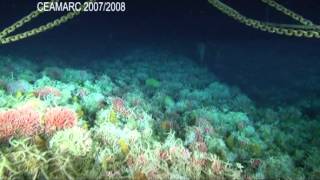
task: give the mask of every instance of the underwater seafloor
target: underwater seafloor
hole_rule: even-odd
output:
[[[1,141],[0,152],[0,179],[112,179],[129,178],[137,180],[152,179],[243,179],[247,180],[260,179],[318,179],[320,175],[320,154],[319,145],[320,125],[318,117],[310,117],[303,114],[300,105],[295,105],[276,107],[257,107],[253,101],[237,87],[232,87],[219,80],[215,75],[185,56],[166,52],[148,50],[132,51],[120,58],[110,58],[104,61],[90,62],[91,67],[84,69],[73,68],[62,64],[53,64],[54,60],[44,59],[42,65],[27,59],[10,56],[0,56],[0,125],[0,137]],[[300,102],[307,106],[309,101]]]

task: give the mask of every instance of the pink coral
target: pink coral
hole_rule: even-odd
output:
[[[0,139],[8,139],[13,136],[15,135],[20,136],[30,136],[36,134],[40,132],[40,116],[38,112],[32,109],[26,108],[21,108],[17,109],[12,109],[2,112],[0,112]]]
[[[0,138],[1,140],[10,138],[10,137],[14,135],[17,127],[16,122],[16,117],[18,116],[17,111],[13,110],[8,110],[10,111],[0,112],[0,125],[1,123],[0,130]]]
[[[261,166],[262,162],[260,159],[251,159],[250,162],[251,166],[253,169],[257,169]]]
[[[112,104],[113,108],[115,111],[120,113],[124,115],[128,115],[129,111],[126,109],[124,100],[122,98],[116,97],[112,100]]]
[[[41,129],[40,124],[40,114],[36,111],[32,109],[24,108],[20,109],[18,109],[18,110],[20,114],[18,120],[21,123],[17,123],[19,132],[18,130],[19,135],[26,136],[34,135],[39,133]]]
[[[208,150],[207,146],[205,142],[199,142],[198,141],[197,146],[198,151],[203,152],[207,152]]]
[[[48,86],[41,88],[37,90],[34,92],[35,96],[42,98],[44,98],[50,95],[57,96],[61,96],[61,94],[60,90],[59,90],[56,88]]]
[[[223,173],[224,169],[224,165],[221,160],[214,158],[216,159],[213,159],[211,166],[211,170],[213,173],[217,175],[221,175]]]
[[[77,121],[77,117],[75,112],[67,108],[61,107],[56,107],[52,108],[48,108],[44,116],[45,128],[45,132],[48,133],[54,132],[54,131],[67,128],[71,128],[71,127],[75,126],[75,125]]]
[[[202,134],[201,129],[197,128],[195,130],[196,137],[196,141],[201,142],[205,141],[204,140],[204,138]]]
[[[169,158],[169,152],[164,150],[162,150],[159,152],[159,156],[161,160],[167,161]]]
[[[196,127],[198,127],[201,133],[205,134],[206,135],[212,135],[214,132],[215,131],[214,128],[209,120],[205,118],[199,117],[201,118],[197,118],[195,123]]]

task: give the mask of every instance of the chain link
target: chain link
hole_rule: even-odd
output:
[[[272,0],[260,0],[265,3],[288,16],[302,24],[302,26],[296,25],[289,25],[270,23],[263,22],[253,19],[246,17],[235,10],[229,6],[223,3],[219,0],[208,0],[212,5],[227,15],[240,22],[254,28],[271,33],[275,33],[281,35],[300,37],[313,38],[320,38],[320,26],[314,24],[313,22],[290,10],[278,3]],[[71,19],[80,14],[80,12],[70,12],[53,21],[41,26],[32,29],[25,32],[10,36],[7,36],[13,32],[20,27],[29,22],[33,19],[39,16],[42,12],[35,10],[12,25],[6,28],[0,32],[0,44],[5,44],[13,42],[30,37],[58,26],[66,22]],[[88,0],[92,2],[96,0],[94,0]],[[82,5],[81,9],[84,7]]]
[[[295,25],[285,25],[281,24],[269,23],[264,22],[249,18],[241,14],[237,11],[229,6],[223,3],[219,0],[209,0],[209,4],[210,3],[219,10],[230,17],[248,26],[259,30],[277,34],[282,35],[299,37],[312,38],[320,38],[320,30],[318,25],[314,25],[311,21],[305,19],[301,16],[289,10],[275,2],[271,0],[261,0],[264,2],[272,4],[272,6],[276,8],[280,11],[293,18],[303,24],[305,26],[300,26],[300,28],[295,28],[294,29]]]
[[[42,12],[35,10],[12,25],[6,28],[2,31],[0,33],[0,45],[2,44],[6,44],[20,40],[24,39],[28,37],[33,36],[58,26],[64,23],[73,18],[81,13],[81,11],[77,12],[78,11],[70,12],[46,24],[21,33],[9,36],[8,35],[20,27],[29,22],[33,19],[40,15]],[[87,2],[92,2],[96,0],[90,0]],[[82,4],[81,9],[82,11],[84,7]]]
[[[12,25],[4,29],[0,34],[0,38],[2,38],[6,36],[18,28],[22,26],[26,23],[32,21],[30,20],[36,17],[40,14],[42,13],[38,11],[34,11],[32,12],[18,21],[16,22]]]
[[[279,11],[295,20],[304,25],[309,26],[314,26],[315,24],[311,21],[307,19],[306,19],[302,16],[288,9],[282,5],[273,0],[260,0],[264,3],[268,4],[269,6],[274,8]]]

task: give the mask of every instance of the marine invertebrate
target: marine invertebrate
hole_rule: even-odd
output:
[[[113,83],[110,77],[105,74],[98,77],[98,78],[95,82],[95,84],[101,91],[102,92],[106,95],[106,94],[110,94],[112,91],[115,85]]]
[[[125,155],[127,155],[129,152],[129,146],[125,139],[121,138],[118,140],[119,147],[120,145],[121,152]]]
[[[82,82],[93,80],[94,77],[95,76],[86,70],[67,69],[65,69],[65,70],[62,77],[61,76],[61,81],[66,82],[71,82],[84,83]]]
[[[81,102],[83,105],[84,109],[88,111],[90,113],[94,113],[100,109],[104,106],[104,95],[100,93],[96,92],[92,93],[91,93],[86,96],[82,97],[82,101]]]
[[[215,154],[211,159],[212,163],[211,161],[210,172],[211,172],[216,175],[221,175],[223,173],[224,169],[224,163],[220,160],[219,159]]]
[[[289,155],[283,154],[285,155],[272,156],[265,160],[261,167],[264,171],[267,179],[289,179],[289,177],[294,177],[293,174],[295,172],[294,163],[292,159],[291,159]]]
[[[54,107],[52,108],[48,108],[45,113],[43,118],[45,126],[44,129],[46,133],[48,133],[55,132],[53,131],[74,127],[77,122],[77,117],[75,112],[65,107]]]
[[[67,102],[74,110],[78,109],[80,113],[84,109],[83,121],[95,119],[90,125],[90,137],[92,134],[92,141],[91,150],[82,145],[78,150],[78,145],[82,144],[82,132],[69,133],[73,128],[63,129],[48,136],[41,134],[32,138],[32,145],[36,144],[39,151],[48,153],[48,163],[41,164],[50,179],[83,179],[132,178],[137,171],[144,174],[146,178],[153,179],[210,179],[239,178],[265,179],[266,168],[272,168],[266,162],[271,163],[265,155],[272,155],[276,158],[287,151],[293,160],[294,172],[288,178],[298,179],[295,172],[299,171],[308,179],[313,170],[317,176],[319,160],[318,156],[319,152],[317,147],[312,155],[309,151],[310,147],[317,145],[319,141],[317,137],[319,124],[317,120],[304,121],[303,116],[297,116],[304,122],[299,124],[299,131],[295,131],[297,120],[278,123],[279,119],[284,120],[296,116],[281,117],[282,111],[277,111],[275,118],[269,122],[265,122],[265,117],[257,112],[250,114],[245,111],[231,108],[221,109],[215,105],[213,98],[206,101],[209,103],[202,103],[195,99],[195,105],[182,111],[164,112],[163,103],[164,96],[168,94],[178,101],[189,98],[174,94],[176,91],[166,87],[157,90],[160,98],[154,101],[154,97],[144,95],[145,88],[138,83],[130,87],[135,87],[134,92],[122,94],[123,100],[122,104],[136,117],[123,118],[117,111],[119,123],[115,124],[108,120],[110,111],[115,111],[110,103],[96,113],[91,114],[84,108],[82,99],[73,103],[69,97]],[[22,176],[12,178],[21,179],[26,178],[31,179],[35,173],[37,178],[45,179],[38,167],[38,161],[34,157],[19,161],[25,155],[22,150],[23,146],[19,146],[19,152],[11,146],[3,143],[0,150],[12,163],[12,168]],[[161,127],[169,131],[173,127],[172,122],[181,124],[176,130],[184,131],[182,136],[178,135],[164,143],[157,133]],[[36,87],[54,86],[64,91],[67,86],[75,86],[70,90],[71,94],[75,94],[77,89],[84,88],[82,84],[72,83],[68,84],[57,81],[47,81],[36,85]],[[24,94],[23,98],[30,100],[27,106],[45,114],[45,108],[50,104],[42,105],[40,98],[28,98]],[[223,161],[233,162],[238,161],[247,164],[243,173],[233,172],[233,167]],[[10,107],[4,104],[11,95],[8,96],[4,90],[0,90],[0,101],[1,107]],[[202,93],[208,83],[197,86],[182,86],[192,91],[198,89]],[[128,97],[137,98],[138,94],[144,105],[138,106],[133,105]],[[0,179],[10,179],[12,172],[4,166],[4,176],[0,176]],[[298,132],[280,139],[282,143],[276,143],[277,135],[283,136],[288,132]],[[104,92],[93,85],[93,88],[88,88],[88,93]],[[247,160],[261,158],[262,163],[252,164]],[[155,135],[146,135],[143,131],[152,129]],[[222,160],[211,160],[210,156],[215,154]],[[288,146],[292,146],[289,151],[279,145],[284,143]],[[291,136],[298,143],[304,147],[293,145]],[[14,155],[18,155],[17,161],[11,161]],[[291,149],[302,151],[298,155]],[[310,141],[309,143],[299,140],[302,138]],[[180,137],[187,143],[181,144],[181,139],[176,137]],[[35,139],[42,136],[45,141]],[[280,123],[284,129],[278,129]],[[83,154],[78,151],[90,151]],[[115,77],[119,77],[117,73],[112,75]],[[20,138],[13,138],[13,140],[20,140]],[[129,126],[132,121],[135,125]],[[300,128],[304,130],[299,134]],[[281,135],[276,131],[282,131]],[[0,162],[3,160],[0,154]],[[17,104],[13,102],[10,106]],[[78,125],[84,123],[79,121]],[[280,171],[274,167],[275,171]],[[163,76],[164,81],[168,82]]]
[[[236,144],[235,139],[233,135],[229,135],[226,139],[225,142],[226,140],[226,144],[229,149],[233,150],[235,148]]]
[[[60,80],[63,75],[63,70],[57,67],[48,67],[44,69],[42,73],[42,74],[47,76],[51,78],[56,80]]]
[[[18,125],[14,124],[17,122],[15,120],[17,115],[16,111],[6,111],[4,112],[0,112],[0,125],[1,123],[0,130],[0,139],[7,139],[14,135],[14,134],[16,130],[16,126]]]
[[[76,96],[82,98],[88,95],[89,91],[88,89],[84,88],[78,88],[75,94]]]
[[[168,111],[172,111],[173,107],[174,109],[175,103],[175,102],[171,96],[165,96],[164,101],[163,102],[165,107]]]
[[[112,108],[109,112],[108,117],[108,121],[112,123],[113,124],[117,124],[118,123],[118,119],[116,111],[115,112]]]
[[[81,128],[77,127],[72,127],[74,128],[65,129],[54,134],[52,138],[50,139],[49,144],[49,148],[53,150],[55,153],[62,154],[69,154],[75,156],[84,156],[91,151],[92,147],[92,140],[89,132]]]
[[[140,171],[136,172],[135,172],[133,176],[133,180],[147,180],[148,179],[145,173],[144,173]]]
[[[253,143],[249,144],[248,150],[251,154],[253,157],[260,157],[262,155],[263,151],[261,145],[258,143]]]
[[[125,101],[122,98],[116,97],[112,100],[112,106],[115,111],[121,113],[121,114],[126,116],[130,113],[129,112],[126,107],[125,105]]]
[[[35,110],[39,110],[40,112],[46,108],[46,104],[41,100],[37,98],[31,98],[24,102],[19,105],[19,108],[31,109]]]
[[[30,136],[36,134],[40,132],[40,114],[36,111],[32,109],[26,108],[20,108],[18,109],[10,109],[6,111],[2,112],[0,112],[0,139],[7,139],[13,136]]]
[[[20,172],[17,172],[15,168],[14,168],[12,163],[11,163],[6,155],[1,151],[0,152],[0,176],[1,180],[3,178],[9,178],[7,177],[11,175],[13,176],[19,173]]]
[[[207,152],[208,150],[208,148],[205,142],[197,142],[199,143],[195,143],[197,144],[195,145],[198,151],[203,152]]]
[[[200,131],[202,134],[207,135],[211,135],[213,134],[215,130],[211,123],[208,119],[200,117],[201,118],[196,118],[195,121],[195,125],[199,128],[198,131]]]
[[[17,119],[16,119],[18,127],[17,134],[23,136],[30,136],[39,133],[41,129],[40,126],[40,113],[32,109],[22,108],[19,109],[17,109],[17,110],[19,114]]]
[[[18,80],[16,81],[8,82],[6,85],[6,89],[8,93],[16,95],[18,92],[23,93],[30,91],[32,88],[32,86],[27,81],[23,80]]]
[[[169,120],[163,120],[162,122],[161,120],[160,127],[161,129],[159,130],[162,130],[166,132],[168,132],[173,129],[173,122]]]
[[[47,165],[49,160],[47,158],[47,152],[43,152],[39,150],[36,146],[36,145],[30,143],[30,138],[23,138],[21,139],[12,139],[8,142],[12,147],[12,152],[8,155],[8,159],[13,162],[14,162],[15,168],[20,171],[18,175],[17,173],[17,179],[22,178],[23,174],[30,177],[26,179],[28,179],[32,177],[34,178],[40,175],[45,177],[48,178],[48,176],[45,171],[48,166]]]
[[[261,166],[262,162],[262,160],[260,159],[251,159],[250,161],[250,165],[252,169],[256,170]]]
[[[145,80],[145,84],[147,87],[154,88],[159,88],[161,84],[159,80],[153,78],[149,78]]]
[[[61,96],[61,93],[59,89],[53,87],[47,86],[45,87],[43,87],[34,91],[35,96],[40,98],[44,98],[50,95],[55,96]]]

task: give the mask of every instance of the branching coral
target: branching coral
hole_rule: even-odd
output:
[[[45,127],[44,128],[46,133],[51,133],[57,130],[60,130],[66,128],[70,128],[76,125],[77,121],[77,117],[75,112],[74,112],[70,109],[63,107],[56,107],[52,108],[48,108],[45,113],[43,118],[44,120]]]
[[[17,172],[19,171],[17,171],[12,167],[13,165],[8,159],[4,153],[0,151],[0,177],[1,179],[8,178],[9,178],[8,175],[9,173],[9,176],[13,176],[19,173]]]
[[[18,109],[12,109],[2,112],[0,112],[0,122],[1,126],[0,129],[0,139],[7,139],[15,135],[16,136],[30,136],[39,133],[40,129],[40,114],[36,111],[30,108],[20,108]]]
[[[50,95],[55,96],[61,96],[61,94],[60,90],[59,90],[56,88],[48,86],[45,86],[45,87],[38,89],[35,91],[34,92],[35,96],[43,99],[44,98],[45,98]]]
[[[24,176],[26,176],[30,178],[35,178],[40,175],[45,177],[48,178],[48,176],[46,172],[48,167],[49,160],[46,152],[42,152],[38,150],[36,146],[30,143],[30,139],[26,138],[27,139],[11,139],[9,142],[10,146],[11,144],[11,149],[3,156],[4,160],[4,163],[6,163],[5,167],[9,170],[8,175],[11,178],[20,178]]]
[[[160,68],[159,72],[149,72],[150,68],[140,68],[141,64],[135,68],[142,78],[136,78],[134,71],[124,71],[120,73],[113,69],[108,68],[106,73],[116,77],[113,92],[108,88],[111,84],[106,84],[104,88],[100,87],[104,82],[113,83],[108,78],[104,80],[92,79],[81,83],[77,80],[66,83],[44,77],[35,81],[34,86],[38,90],[44,87],[55,87],[61,91],[61,96],[53,100],[44,93],[39,93],[39,99],[24,93],[18,98],[0,89],[0,106],[4,108],[0,113],[0,123],[7,126],[0,126],[0,134],[4,141],[0,147],[0,179],[122,179],[251,179],[306,177],[317,177],[319,160],[317,131],[308,132],[319,128],[317,118],[306,122],[302,109],[282,108],[278,111],[264,109],[253,112],[247,108],[253,106],[252,102],[239,91],[208,77],[208,75],[183,59],[183,63],[193,70],[174,68],[179,66],[170,60],[170,66],[155,63],[151,65],[143,62],[146,67]],[[159,88],[155,94],[145,94],[146,87],[141,84],[149,74],[164,81],[163,88]],[[166,69],[174,69],[179,72],[174,76]],[[170,97],[168,103],[163,102],[166,96]],[[164,133],[159,133],[159,127],[165,129]],[[296,132],[286,137],[287,131]],[[309,152],[303,149],[310,149],[313,145],[313,150]],[[15,126],[15,120],[22,124]],[[78,118],[73,110],[78,110]],[[309,144],[302,139],[310,139]],[[46,98],[42,101],[41,94]],[[298,148],[301,144],[305,148]],[[182,84],[188,81],[188,85]],[[90,124],[84,128],[85,124]],[[267,155],[272,155],[270,159]]]
[[[72,127],[74,128],[67,129],[60,131],[59,131],[53,135],[49,142],[49,148],[56,153],[63,155],[82,156],[84,156],[91,151],[92,145],[92,140],[90,137],[90,133],[87,131],[78,127]]]

